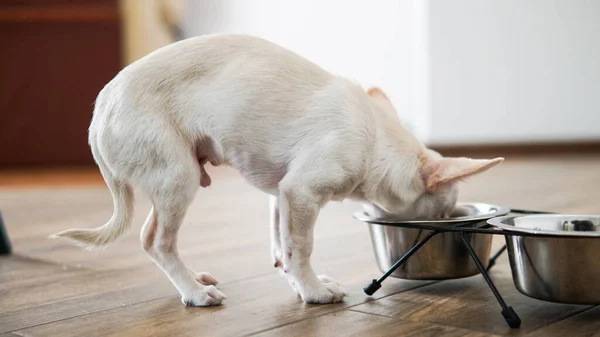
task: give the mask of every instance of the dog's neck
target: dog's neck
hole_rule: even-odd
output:
[[[394,116],[385,115],[381,118],[376,129],[376,136],[372,154],[368,161],[363,182],[357,189],[356,196],[363,201],[385,209],[392,205],[409,204],[423,192],[425,186],[421,176],[421,169],[427,159],[425,146],[406,130]]]

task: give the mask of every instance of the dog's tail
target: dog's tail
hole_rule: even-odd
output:
[[[112,217],[102,226],[92,229],[72,229],[63,231],[49,236],[52,238],[65,237],[74,241],[79,245],[90,248],[94,248],[104,246],[115,240],[125,232],[130,226],[133,214],[133,206],[134,198],[133,191],[130,185],[115,178],[113,174],[104,161],[97,147],[96,139],[92,136],[90,139],[90,146],[95,160],[99,167],[101,173],[112,195],[114,208]]]

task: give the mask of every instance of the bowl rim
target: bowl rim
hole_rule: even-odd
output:
[[[516,234],[523,233],[531,234],[535,236],[558,237],[589,238],[600,237],[600,231],[563,231],[537,230],[532,228],[516,227],[505,222],[517,218],[562,218],[567,217],[571,218],[590,217],[600,219],[600,215],[588,214],[575,214],[561,213],[559,214],[542,214],[520,215],[506,215],[487,219],[487,223],[493,228],[501,229],[506,232],[511,232]],[[510,233],[505,233],[506,235],[510,235]]]
[[[475,222],[487,220],[491,218],[499,217],[510,213],[510,208],[502,206],[480,202],[456,202],[457,206],[471,206],[475,205],[484,206],[495,210],[489,213],[472,216],[455,217],[450,219],[424,220],[406,220],[390,218],[378,218],[370,216],[363,211],[359,211],[354,213],[353,217],[358,220],[364,222],[376,224],[388,224],[392,225],[413,224],[467,224]]]

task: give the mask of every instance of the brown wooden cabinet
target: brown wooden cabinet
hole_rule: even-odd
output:
[[[121,26],[117,0],[70,0],[1,0],[0,5],[0,168],[19,166],[57,166],[94,164],[87,142],[87,130],[92,114],[94,101],[99,91],[121,68]]]

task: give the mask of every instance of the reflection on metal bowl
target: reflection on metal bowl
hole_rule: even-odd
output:
[[[600,216],[592,215],[573,215],[550,214],[542,215],[508,216],[491,219],[487,221],[490,225],[516,235],[505,234],[513,280],[516,288],[524,295],[538,299],[553,302],[575,304],[600,304],[600,236]]]
[[[408,224],[419,224],[431,226],[455,226],[478,227],[485,226],[488,219],[508,214],[510,209],[503,207],[481,203],[459,203],[452,217],[447,219],[406,221],[401,219],[387,218],[375,218],[363,212],[356,213],[355,218],[368,223],[372,244],[379,269],[383,272],[387,270],[401,257],[419,241],[425,237],[432,230],[402,227]],[[391,274],[391,276],[404,279],[423,280],[436,280],[461,278],[475,275],[480,272],[462,243],[459,232],[445,232],[436,235],[422,247],[402,265]],[[466,237],[486,268],[487,266],[493,235],[469,233]]]

